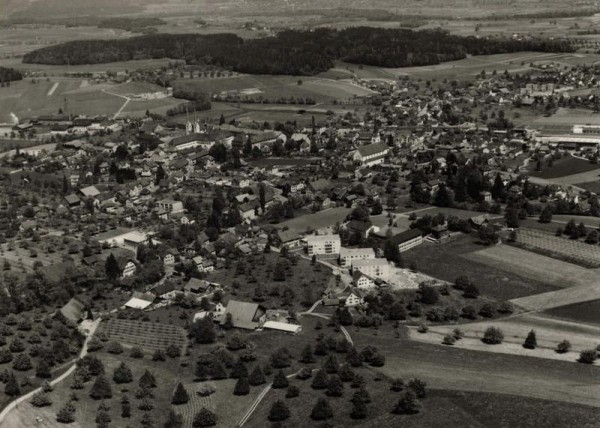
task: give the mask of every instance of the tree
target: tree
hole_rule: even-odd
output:
[[[290,412],[288,408],[284,402],[280,400],[276,400],[273,404],[269,412],[269,417],[268,415],[269,420],[274,422],[286,420],[290,417]]]
[[[298,396],[300,392],[299,388],[298,387],[294,385],[290,385],[287,389],[285,397],[288,398],[294,398]]]
[[[270,362],[273,368],[285,368],[290,366],[290,361],[291,359],[289,351],[285,347],[281,347],[271,354],[270,358]]]
[[[206,427],[215,426],[217,422],[217,416],[211,411],[203,407],[195,416],[192,425],[193,428],[201,428]]]
[[[487,344],[499,344],[503,342],[504,337],[503,333],[499,328],[491,326],[486,329],[484,333],[483,342]]]
[[[13,371],[11,373],[5,386],[5,394],[12,397],[21,395],[21,391],[19,383]]]
[[[426,304],[433,305],[437,303],[439,299],[439,292],[433,287],[426,284],[420,284],[419,289],[420,299],[422,303]]]
[[[275,375],[273,380],[272,387],[272,388],[277,389],[287,388],[289,384],[289,382],[282,370],[279,370]]]
[[[131,369],[123,362],[115,370],[113,376],[113,381],[118,384],[128,383],[132,381],[133,377]]]
[[[586,364],[592,364],[596,361],[597,357],[597,351],[595,350],[585,350],[581,352],[579,357],[578,362]]]
[[[492,198],[495,200],[499,200],[504,198],[505,193],[505,189],[503,181],[500,175],[500,173],[497,173],[491,190]]]
[[[256,365],[250,374],[250,375],[248,379],[250,385],[255,386],[260,385],[265,383],[266,381],[264,373],[260,365]]]
[[[129,418],[131,415],[131,407],[129,399],[126,395],[124,395],[121,400],[121,417],[125,418]]]
[[[420,412],[421,406],[417,398],[415,392],[408,388],[402,395],[394,408],[393,413],[400,414],[414,414]]]
[[[333,417],[333,412],[331,407],[328,401],[324,398],[319,398],[316,403],[312,410],[311,415],[311,419],[318,421],[329,419]]]
[[[368,410],[365,401],[359,396],[352,400],[353,407],[350,415],[352,419],[365,419],[368,414]]]
[[[120,271],[119,265],[114,255],[111,253],[106,260],[105,265],[105,272],[106,276],[109,281],[114,281],[120,277],[121,273],[121,269]]]
[[[321,370],[318,370],[313,379],[311,386],[313,389],[325,389],[327,386],[328,376],[325,370],[323,369],[319,369]]]
[[[563,340],[557,345],[556,352],[561,354],[566,353],[571,349],[571,343],[567,340]]]
[[[196,343],[203,344],[213,343],[216,338],[216,333],[213,321],[210,317],[204,317],[198,321],[194,322],[191,327],[191,336],[195,338]]]
[[[181,356],[181,350],[178,346],[174,344],[170,344],[167,348],[165,354],[171,358],[176,358],[180,356]]]
[[[47,393],[43,392],[38,392],[32,397],[31,404],[36,407],[43,407],[48,406],[52,404],[52,400],[49,397]]]
[[[452,207],[453,203],[452,197],[445,185],[441,184],[438,189],[435,195],[433,204],[440,207]]]
[[[157,386],[155,377],[154,376],[150,371],[146,369],[142,376],[140,377],[139,384],[140,387],[149,388],[154,388]]]
[[[551,207],[552,206],[546,205],[542,211],[541,212],[539,218],[539,222],[542,223],[550,223],[552,220],[553,211]]]
[[[329,396],[335,397],[339,397],[343,395],[344,386],[343,383],[338,375],[333,375],[328,378],[327,382],[326,393]]]
[[[315,359],[313,353],[312,347],[308,343],[303,349],[300,360],[301,363],[310,364],[315,362]]]
[[[479,295],[479,289],[473,283],[469,283],[464,289],[463,293],[463,297],[471,299],[476,299]]]
[[[75,421],[75,408],[71,402],[69,402],[63,406],[59,411],[56,416],[56,420],[61,423],[67,424]]]
[[[167,415],[167,417],[163,425],[164,428],[182,428],[184,423],[183,416],[183,415],[177,413],[172,409],[170,409]]]
[[[32,366],[31,360],[29,356],[25,354],[18,354],[15,359],[13,363],[13,368],[14,370],[23,371],[31,370]]]
[[[229,377],[231,378],[238,379],[242,377],[248,377],[248,371],[246,366],[242,360],[238,359],[233,366],[230,373]]]
[[[408,384],[408,388],[412,390],[416,395],[417,398],[426,398],[427,394],[426,386],[427,386],[426,382],[423,381],[417,378],[413,378],[415,379],[410,380]]]
[[[249,383],[248,378],[247,376],[241,376],[237,381],[234,388],[233,394],[238,396],[243,395],[248,395],[250,391],[250,387]]]
[[[189,396],[186,390],[181,382],[179,383],[178,383],[174,392],[171,403],[175,405],[177,405],[184,404],[188,402],[190,397]]]
[[[523,347],[527,349],[534,349],[537,347],[537,343],[536,334],[534,330],[531,330],[528,334],[523,344]]]
[[[104,375],[105,374],[100,374],[96,379],[90,390],[90,396],[94,399],[103,399],[112,397],[112,392],[110,384],[108,380]]]
[[[339,364],[335,355],[330,355],[325,361],[323,365],[323,367],[328,374],[331,374],[338,373],[339,369]]]

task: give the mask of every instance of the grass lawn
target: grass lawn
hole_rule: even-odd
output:
[[[477,244],[475,237],[468,235],[462,235],[457,238],[442,244],[435,244],[425,243],[402,254],[405,264],[409,265],[413,262],[417,263],[418,270],[433,277],[452,282],[460,275],[467,275],[480,290],[482,295],[501,300],[505,300],[553,290],[555,287],[540,281],[524,277],[515,273],[509,268],[505,269],[470,260],[468,254],[486,248]]]
[[[572,321],[600,325],[600,300],[593,300],[586,302],[573,304],[555,308],[545,311],[544,313],[555,317]]]
[[[591,181],[593,182],[577,183],[576,182],[575,186],[580,187],[584,189],[597,194],[600,193],[600,181]]]
[[[282,228],[286,227],[298,233],[305,233],[310,230],[316,230],[327,227],[333,227],[338,222],[342,223],[346,217],[353,209],[342,207],[336,207],[325,210],[305,215],[278,223],[277,226]]]
[[[569,155],[555,161],[552,167],[542,165],[542,171],[530,171],[529,175],[546,179],[558,178],[571,175],[598,169],[598,165],[590,163],[589,161],[573,157]],[[535,163],[532,163],[532,168],[535,168]]]

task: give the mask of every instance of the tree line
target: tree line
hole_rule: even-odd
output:
[[[21,72],[12,68],[0,67],[0,82],[4,83],[7,82],[22,80],[23,76]]]
[[[388,67],[398,67],[428,65],[465,58],[467,54],[482,55],[526,51],[559,52],[572,52],[573,48],[567,40],[531,39],[522,41],[505,38],[478,38],[451,35],[441,30],[429,30],[415,31],[404,29],[389,29],[365,27],[354,27],[341,30],[323,28],[310,31],[286,30],[273,37],[245,40],[233,34],[214,34],[210,35],[188,34],[154,34],[119,40],[82,40],[41,48],[25,55],[22,62],[58,65],[94,64],[141,59],[160,58],[183,59],[189,64],[208,64],[244,73],[257,74],[311,75],[327,70],[333,66],[335,59],[352,63]]]

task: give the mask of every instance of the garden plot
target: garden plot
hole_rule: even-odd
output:
[[[137,346],[153,351],[159,349],[163,350],[172,344],[179,346],[182,351],[187,342],[185,332],[182,328],[172,325],[131,320],[121,319],[111,319],[101,324],[101,330],[107,334],[111,340],[117,341],[123,345],[132,347]]]
[[[537,251],[556,258],[561,259],[587,267],[600,267],[600,247],[588,244],[578,240],[572,240],[529,229],[520,229],[516,243],[520,244],[533,251]]]

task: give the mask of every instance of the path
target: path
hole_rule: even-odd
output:
[[[58,87],[60,82],[55,82],[53,86],[50,89],[47,94],[47,96],[52,96],[54,92],[55,92]]]
[[[41,391],[41,387],[40,387],[18,398],[7,405],[0,414],[0,426],[7,414],[21,403],[29,399],[38,392]],[[86,356],[88,351],[88,342],[93,336],[101,320],[100,317],[90,324],[86,339],[79,354],[79,358],[82,358]],[[73,364],[67,371],[54,380],[50,381],[50,385],[54,386],[68,377],[76,368],[76,364]]]
[[[124,95],[119,94],[112,92],[107,89],[102,89],[101,92],[121,98],[125,100],[125,102],[115,114],[112,119],[116,120],[121,113],[129,103],[131,100],[130,98]],[[131,79],[127,80],[127,81],[112,87],[113,88],[129,83]]]

